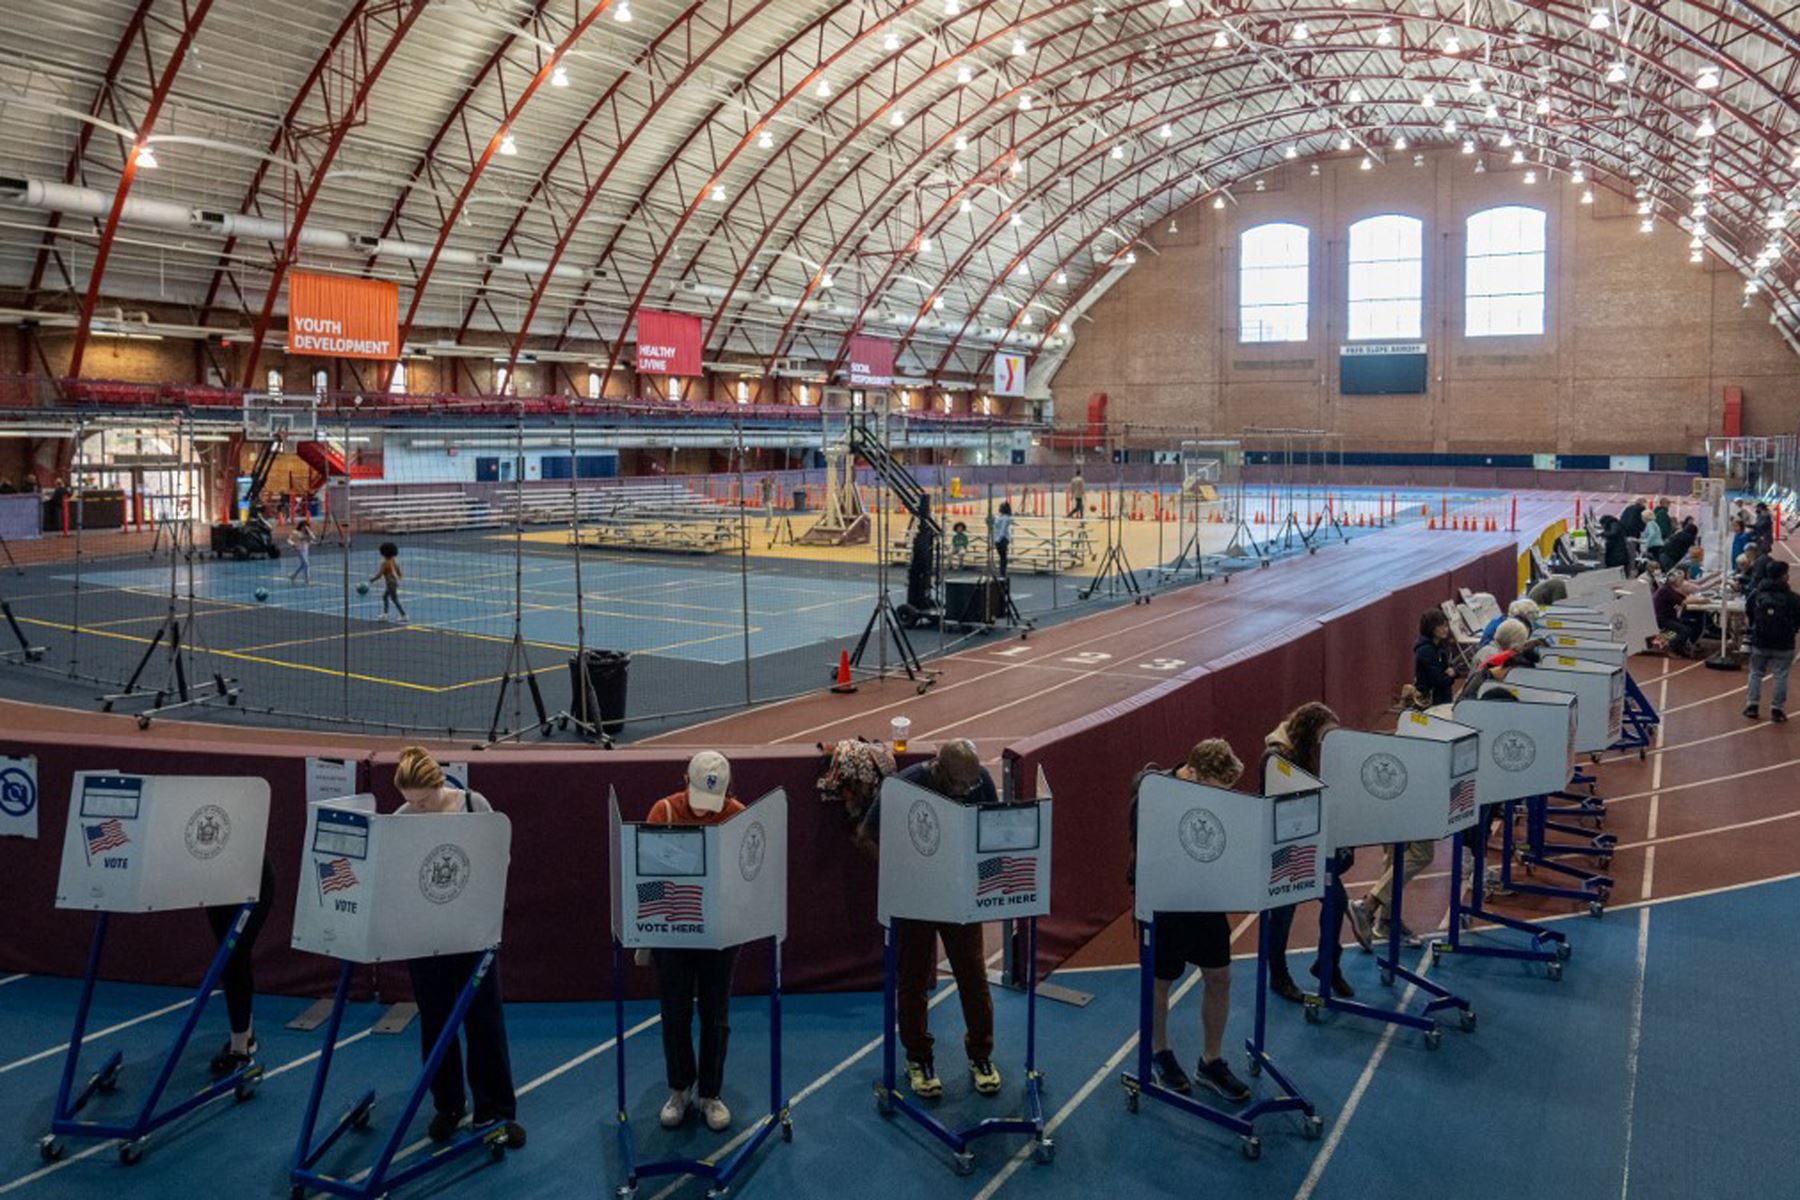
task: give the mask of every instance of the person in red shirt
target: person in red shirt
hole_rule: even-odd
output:
[[[729,1033],[729,1006],[732,981],[740,947],[721,949],[658,948],[650,951],[661,991],[661,1024],[669,1097],[659,1112],[664,1128],[675,1128],[685,1120],[690,1103],[696,1103],[709,1129],[719,1133],[730,1126],[731,1113],[720,1095]],[[702,751],[689,760],[686,788],[656,801],[649,814],[649,825],[703,825],[719,823],[742,811],[745,806],[730,793],[730,762],[717,751]],[[699,1023],[699,1053],[697,1061],[692,1034],[697,1000]]]

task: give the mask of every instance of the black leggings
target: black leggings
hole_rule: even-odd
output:
[[[225,965],[221,976],[231,1031],[238,1034],[247,1033],[251,1028],[254,987],[252,962],[255,943],[272,907],[275,877],[267,856],[263,860],[259,894],[242,933]],[[223,943],[242,905],[207,907],[206,914],[216,940]]]
[[[1270,942],[1270,971],[1273,976],[1278,977],[1289,974],[1287,965],[1288,943],[1297,905],[1289,905],[1268,911]],[[1349,902],[1347,893],[1338,874],[1327,874],[1327,885],[1336,913],[1335,929],[1330,932],[1328,940],[1333,944],[1341,943],[1344,920],[1348,913]],[[1354,851],[1341,851],[1340,871],[1348,869],[1354,858]],[[1327,934],[1323,926],[1324,906],[1321,900],[1321,947],[1327,942]]]

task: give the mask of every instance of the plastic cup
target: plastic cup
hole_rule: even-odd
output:
[[[895,754],[902,754],[906,752],[907,742],[911,724],[910,719],[903,716],[891,718],[890,727],[892,749]]]

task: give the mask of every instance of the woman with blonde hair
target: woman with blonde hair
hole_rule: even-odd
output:
[[[516,1121],[516,1104],[504,1018],[498,955],[466,1009],[461,1036],[467,1044],[467,1082],[474,1099],[473,1126],[502,1122],[505,1145],[513,1150],[525,1146],[526,1132]],[[428,1058],[455,1006],[459,994],[481,958],[480,951],[409,960],[407,965],[419,1011],[422,1058]],[[404,801],[397,814],[430,814],[492,812],[491,804],[477,792],[450,786],[441,767],[426,749],[412,745],[401,752],[393,782]],[[458,1040],[452,1037],[431,1084],[435,1112],[427,1130],[433,1141],[449,1141],[466,1112],[463,1055]]]

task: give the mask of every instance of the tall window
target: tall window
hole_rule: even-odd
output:
[[[1416,339],[1422,336],[1422,221],[1416,218],[1389,214],[1364,219],[1350,225],[1348,248],[1348,338],[1353,339]]]
[[[496,365],[494,372],[494,394],[502,396],[506,395],[511,381],[510,370],[504,365]]]
[[[1545,332],[1546,253],[1546,214],[1542,210],[1521,206],[1503,206],[1477,212],[1467,219],[1466,232],[1465,332],[1468,337],[1534,335]]]
[[[1243,343],[1300,342],[1308,338],[1309,231],[1305,227],[1287,223],[1271,223],[1250,228],[1240,235],[1239,341]]]
[[[597,400],[601,398],[601,388],[602,380],[600,372],[590,371],[588,375],[587,392],[589,400]]]
[[[392,394],[405,394],[407,390],[407,368],[405,362],[401,361],[396,363],[389,382],[388,391]]]
[[[284,388],[283,374],[279,369],[271,368],[266,372],[266,389],[268,396],[272,399],[278,399],[282,396]]]
[[[736,386],[737,401],[740,405],[749,404],[749,390],[747,380],[739,379]]]
[[[669,376],[666,381],[666,390],[668,401],[678,405],[681,401],[681,383],[679,377]]]
[[[329,380],[327,372],[321,368],[314,371],[313,378],[314,394],[319,401],[323,401],[327,394]]]

